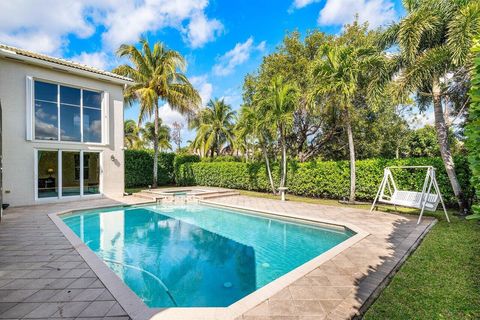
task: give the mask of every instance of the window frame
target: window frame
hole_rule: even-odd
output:
[[[107,145],[104,132],[109,129],[105,128],[105,120],[106,105],[109,101],[105,102],[106,97],[108,96],[105,91],[82,86],[34,77],[32,77],[32,84],[33,88],[32,97],[32,140],[33,142],[46,143],[75,144],[82,144],[98,146],[103,146]],[[37,139],[35,130],[36,122],[36,118],[35,114],[36,110],[35,103],[36,98],[35,89],[35,82],[37,81],[52,84],[57,86],[57,99],[56,103],[57,107],[57,140],[49,140]],[[80,141],[69,141],[61,140],[61,113],[60,86],[68,87],[78,89],[80,90]],[[99,93],[101,97],[100,109],[95,109],[100,111],[100,119],[101,123],[100,134],[100,142],[84,142],[84,125],[83,121],[84,115],[83,94],[83,90]],[[87,106],[86,108],[91,108]]]
[[[69,149],[47,148],[34,148],[34,192],[35,202],[50,202],[54,200],[82,199],[87,198],[97,198],[103,196],[103,150],[84,150],[68,148]],[[80,170],[80,194],[72,196],[63,196],[63,181],[62,172],[63,168],[62,157],[62,152],[78,152],[80,159],[80,166],[84,166],[84,153],[97,153],[99,156],[99,194],[84,194],[84,174],[83,170]],[[38,197],[38,158],[38,151],[44,151],[57,152],[57,169],[58,171],[56,179],[58,179],[57,187],[58,189],[58,195],[53,197]]]

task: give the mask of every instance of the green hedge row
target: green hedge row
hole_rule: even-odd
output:
[[[480,203],[477,202],[480,200],[480,39],[477,39],[472,49],[472,52],[474,56],[474,66],[472,69],[472,75],[471,86],[469,94],[471,101],[468,113],[468,120],[465,132],[467,137],[466,144],[469,154],[468,158],[470,163],[470,167],[472,171],[472,183],[475,188],[477,193],[476,195],[477,204],[473,207],[476,219],[480,219]]]
[[[125,150],[125,185],[127,188],[136,187],[143,187],[152,184],[153,172],[153,150]],[[158,185],[163,185],[172,184],[174,181],[174,165],[175,153],[159,153],[158,164],[158,180],[157,178]]]
[[[185,163],[179,166],[176,179],[178,185],[198,185],[213,186],[247,190],[266,191],[270,189],[265,167],[262,163],[222,162],[199,162],[197,163]],[[291,162],[289,165],[288,182],[289,193],[305,196],[340,199],[349,197],[349,161],[312,161],[304,163]],[[455,198],[445,171],[441,158],[409,158],[407,159],[370,159],[357,161],[357,190],[356,194],[358,199],[367,200],[372,200],[375,196],[382,178],[384,167],[396,165],[432,165],[437,168],[437,179],[446,203],[451,206],[456,204]],[[425,177],[425,171],[405,170],[395,170],[394,174],[399,188],[415,190],[421,190]],[[470,184],[470,171],[465,157],[457,157],[455,161],[459,180],[469,197],[473,197],[473,190]],[[273,170],[274,178],[278,186],[279,172],[278,166],[274,165]]]
[[[175,156],[173,164],[174,169],[173,173],[174,175],[174,179],[177,184],[180,184],[178,180],[179,175],[180,176],[184,176],[179,172],[182,165],[182,164],[187,163],[192,163],[199,162],[201,158],[197,155],[181,154]]]

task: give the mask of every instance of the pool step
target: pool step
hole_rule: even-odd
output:
[[[232,196],[236,196],[240,194],[238,191],[230,190],[226,190],[228,191],[220,191],[203,195],[198,195],[197,197],[202,200],[204,200],[222,197]]]
[[[154,201],[158,198],[162,197],[152,192],[147,192],[144,190],[141,191],[136,193],[131,194],[133,195],[133,196]]]
[[[211,199],[215,198],[231,196],[235,196],[241,194],[237,191],[233,190],[214,190],[206,192],[203,194],[197,194],[194,196],[196,199],[203,200]],[[155,201],[160,198],[164,198],[166,196],[158,194],[158,191],[152,190],[141,190],[140,192],[134,193],[133,192],[133,196],[154,201]]]

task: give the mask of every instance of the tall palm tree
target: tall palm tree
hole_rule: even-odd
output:
[[[272,130],[278,132],[279,140],[281,151],[282,168],[281,172],[280,187],[284,187],[286,182],[287,168],[287,146],[286,137],[293,124],[294,111],[296,107],[295,101],[296,99],[296,90],[292,85],[287,82],[280,76],[273,78],[271,84],[266,88],[266,92],[264,94],[264,98],[260,103],[260,112],[270,124]]]
[[[162,124],[162,120],[163,119],[159,118],[159,122],[158,131],[156,135],[157,137],[157,144],[160,151],[172,150],[172,146],[170,142],[171,141],[170,128],[166,125]],[[144,142],[149,145],[154,145],[155,140],[155,125],[151,122],[147,122],[140,130]]]
[[[448,97],[448,77],[469,68],[472,61],[470,50],[475,36],[480,34],[480,2],[463,0],[404,0],[404,5],[408,13],[400,22],[389,27],[385,32],[382,38],[383,45],[387,48],[394,46],[400,49],[398,54],[391,56],[397,63],[397,72],[394,77],[402,92],[406,94],[416,93],[420,101],[433,104],[436,133],[442,159],[452,187],[462,214],[467,206],[463,191],[456,176],[454,162],[448,141],[448,126],[445,119],[442,100]]]
[[[244,141],[253,140],[258,143],[265,161],[268,176],[273,194],[276,194],[276,190],[272,175],[268,152],[268,142],[272,140],[269,128],[266,120],[260,111],[258,105],[251,105],[243,104],[241,107],[236,127],[237,140],[242,140]],[[250,150],[246,150],[247,154]]]
[[[140,140],[139,135],[139,129],[136,122],[134,120],[130,119],[124,121],[124,143],[127,149],[135,149],[139,147]]]
[[[189,122],[190,129],[196,129],[197,133],[192,145],[194,149],[199,149],[205,156],[210,150],[210,156],[213,157],[215,152],[219,155],[221,151],[221,148],[225,143],[234,144],[233,130],[234,126],[235,114],[230,105],[226,104],[222,98],[209,101],[205,109],[201,110],[197,116]]]
[[[314,98],[322,97],[324,99],[319,103],[323,107],[332,108],[342,115],[348,140],[350,164],[350,190],[349,201],[354,203],[355,199],[356,182],[355,147],[352,126],[353,119],[355,115],[355,99],[366,82],[370,70],[377,66],[382,66],[385,62],[385,58],[377,49],[372,46],[359,47],[352,44],[338,44],[334,43],[325,46],[320,49],[319,55],[313,69],[313,73],[315,86],[313,93]],[[376,94],[378,90],[370,90]]]
[[[116,73],[131,78],[135,83],[125,89],[124,98],[129,105],[134,101],[139,101],[140,105],[139,124],[154,115],[154,137],[153,141],[154,147],[153,188],[157,186],[158,168],[158,147],[159,121],[159,100],[166,102],[172,109],[190,117],[196,111],[201,102],[201,99],[197,91],[188,80],[184,73],[186,66],[186,62],[180,53],[176,51],[167,49],[163,43],[159,42],[155,43],[152,49],[147,40],[142,39],[140,42],[141,50],[133,45],[122,44],[117,51],[118,57],[127,57],[132,65],[126,64],[119,66],[112,71]]]

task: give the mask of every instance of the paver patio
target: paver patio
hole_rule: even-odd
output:
[[[426,217],[418,227],[415,218],[383,213],[371,213],[358,209],[334,207],[294,202],[286,202],[242,196],[209,199],[210,203],[242,207],[311,219],[324,219],[353,224],[368,232],[369,235],[323,264],[318,268],[290,285],[238,318],[248,320],[289,319],[348,319],[360,314],[373,299],[386,280],[401,263],[433,224],[434,220]],[[81,256],[47,215],[67,210],[97,207],[123,203],[130,204],[144,202],[143,198],[125,197],[120,199],[102,199],[13,208],[8,209],[0,226],[0,319],[34,318],[39,319],[65,318],[78,319],[130,319],[128,315]]]

